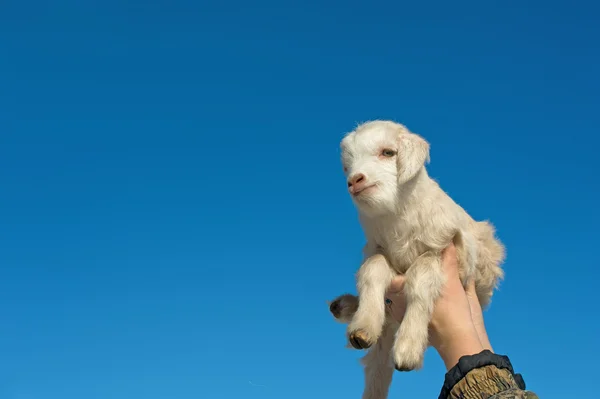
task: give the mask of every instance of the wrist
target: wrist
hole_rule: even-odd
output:
[[[471,325],[467,328],[459,328],[452,330],[445,330],[443,334],[438,333],[437,331],[432,333],[432,345],[437,351],[444,362],[447,370],[449,370],[456,365],[461,357],[468,355],[473,355],[481,352],[486,349],[480,340],[476,330]]]
[[[477,332],[479,339],[485,350],[488,350],[493,353],[494,352],[488,337],[486,329],[484,324],[482,320],[481,323],[475,323],[475,328]]]

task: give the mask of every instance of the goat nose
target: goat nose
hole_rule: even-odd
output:
[[[351,187],[356,184],[363,182],[365,179],[365,178],[364,174],[360,173],[359,174],[353,175],[348,181],[348,187]]]

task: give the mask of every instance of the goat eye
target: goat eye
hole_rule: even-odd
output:
[[[383,149],[381,153],[382,156],[387,157],[392,157],[396,155],[397,153],[397,152],[391,149]]]

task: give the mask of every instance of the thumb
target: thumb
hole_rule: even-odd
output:
[[[387,290],[386,295],[397,295],[401,293],[402,293],[405,283],[406,279],[404,275],[399,275],[394,278],[391,283]]]

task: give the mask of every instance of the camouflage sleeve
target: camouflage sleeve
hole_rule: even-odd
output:
[[[439,399],[539,399],[535,393],[525,390],[525,384],[520,374],[515,374],[508,357],[494,354],[487,350],[475,355],[465,356],[460,359],[457,365],[448,371]]]
[[[509,370],[505,369],[500,369],[492,364],[484,367],[475,369],[467,373],[458,383],[453,386],[446,399],[539,399],[534,393],[526,391],[520,388]]]

